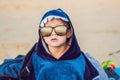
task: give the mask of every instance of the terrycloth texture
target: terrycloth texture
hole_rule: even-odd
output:
[[[0,66],[0,80],[1,80],[1,77],[7,77],[5,78],[9,77],[14,78],[18,78],[20,73],[20,70],[22,66],[22,62],[24,59],[24,57],[22,56],[20,57],[18,57],[14,59],[5,59],[4,61]]]
[[[35,56],[34,54],[32,61],[34,64],[34,68],[36,80],[84,80],[84,76],[85,66],[86,65],[85,60],[82,54],[81,56],[80,56],[74,59],[68,60],[55,61],[54,59],[54,61],[50,60],[46,60],[42,58],[40,58],[35,52]]]
[[[82,74],[82,76],[79,76],[78,74],[77,76],[81,77],[82,80],[84,76],[84,80],[91,80],[99,77],[98,71],[94,67],[86,57],[84,54],[80,49],[79,45],[78,45],[78,42],[77,42],[76,36],[75,36],[74,29],[73,29],[73,26],[70,19],[69,18],[68,15],[62,10],[61,9],[55,9],[55,10],[48,11],[47,13],[45,13],[45,15],[44,14],[40,22],[40,27],[42,27],[43,23],[45,23],[46,22],[46,20],[49,20],[52,19],[50,16],[52,16],[53,18],[55,18],[59,16],[60,19],[64,20],[64,21],[67,21],[69,24],[72,30],[72,36],[69,42],[70,42],[70,48],[65,52],[64,55],[60,57],[58,60],[51,55],[50,55],[50,52],[47,50],[46,44],[43,41],[40,33],[39,33],[39,41],[38,41],[38,46],[37,46],[37,54],[39,57],[36,58],[43,58],[43,60],[50,60],[51,61],[52,60],[52,61],[58,61],[59,62],[59,61],[62,61],[64,63],[64,61],[66,61],[66,60],[72,60],[72,59],[75,59],[78,58],[78,57],[83,55],[84,58],[82,58],[84,62],[83,63],[80,63],[76,65],[83,66],[83,68],[86,68],[82,70],[86,70],[82,72],[78,70],[77,72],[81,73]],[[44,72],[44,70],[46,70],[46,69],[42,69],[42,71],[40,71],[41,70],[41,68],[38,69],[36,69],[39,70],[40,72],[38,72],[40,74],[41,72]],[[56,69],[58,70],[57,68],[60,68],[55,66],[54,66],[54,70],[56,70]],[[34,62],[36,61],[34,60],[34,62],[33,62],[33,67],[34,67]],[[62,77],[59,76],[58,78],[60,78],[61,79]],[[65,70],[69,72],[69,70]],[[42,66],[45,66],[45,65],[42,65]],[[79,80],[79,79],[76,79],[76,80]],[[50,74],[49,75],[53,76]],[[85,66],[83,64],[85,64]],[[53,68],[51,68],[52,70]],[[53,80],[55,79],[53,78]],[[36,70],[33,70],[36,71]],[[59,64],[57,63],[57,64]],[[75,62],[75,61],[74,61]],[[52,65],[52,64],[51,64]],[[45,67],[46,68],[46,67]],[[81,67],[80,67],[81,68]],[[40,70],[39,70],[40,69]],[[59,73],[59,72],[58,72]],[[73,73],[74,74],[74,73]],[[76,73],[75,73],[76,74]],[[38,74],[37,74],[38,75]],[[40,75],[39,75],[40,76]],[[38,78],[38,77],[37,77]],[[44,80],[44,79],[43,79]],[[64,80],[64,79],[63,79]],[[67,80],[67,79],[66,79]],[[69,79],[68,79],[69,80]]]
[[[41,26],[42,22],[46,22],[46,18],[49,20],[50,20],[49,17],[50,16],[54,16],[55,19],[56,15],[58,18],[58,16],[62,18],[60,19],[64,19],[68,20],[69,23],[71,28],[72,28],[73,34],[71,40],[72,40],[71,45],[72,45],[69,49],[59,60],[71,59],[76,57],[80,55],[82,52],[79,47],[77,41],[76,36],[75,38],[74,30],[72,26],[72,24],[69,18],[65,12],[64,12],[60,9],[56,9],[54,10],[48,11],[43,17],[41,20],[40,24]],[[38,43],[38,50],[37,51],[39,56],[46,58],[50,60],[55,60],[55,58],[48,54],[51,54],[46,50],[46,46],[44,45],[42,41],[41,36],[40,37]],[[45,21],[43,21],[44,19]]]
[[[72,24],[68,16],[65,12],[60,9],[56,9],[54,10],[48,11],[43,17],[40,22],[40,26],[43,25],[47,18],[48,20],[52,19],[52,17],[57,18],[59,18],[63,20],[68,22],[72,30],[72,34],[73,32],[71,39],[68,40],[70,41],[66,41],[70,43],[70,48],[65,52],[63,56],[61,56],[58,60],[51,55],[47,48],[45,43],[44,43],[40,33],[39,34],[39,40],[36,47],[36,44],[30,51],[26,57],[21,59],[25,59],[24,62],[25,65],[23,66],[21,63],[21,61],[19,63],[9,64],[8,67],[3,68],[3,66],[0,70],[1,70],[0,77],[1,75],[4,76],[4,75],[6,76],[15,78],[22,75],[26,75],[27,74],[23,74],[19,75],[19,72],[22,66],[29,74],[28,73],[26,79],[23,80],[100,80],[99,77],[98,71],[95,68],[87,58],[82,51],[81,51],[76,38]],[[17,68],[17,72],[16,74],[16,70]],[[5,74],[3,73],[6,72]],[[3,70],[5,71],[2,71]]]
[[[100,63],[91,56],[90,55],[89,53],[85,53],[85,55],[90,61],[94,67],[98,70],[100,77],[101,80],[108,80],[108,76],[107,75],[103,69]]]
[[[59,18],[65,21],[69,22],[69,19],[67,15],[66,16],[66,12],[65,14],[61,9],[57,9],[49,11],[42,17],[42,18],[40,22],[39,26],[42,27],[45,25],[43,24],[47,22],[47,20],[51,20],[54,16],[54,18]]]

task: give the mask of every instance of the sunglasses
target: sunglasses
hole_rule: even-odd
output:
[[[51,36],[53,30],[53,28],[55,32],[58,36],[62,36],[66,35],[68,28],[68,26],[62,25],[64,26],[59,26],[51,27],[47,26],[43,27],[40,28],[40,33],[41,33],[43,37],[47,37]]]

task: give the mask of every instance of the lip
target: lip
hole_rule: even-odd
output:
[[[54,42],[57,41],[59,40],[56,38],[53,38],[50,40]]]

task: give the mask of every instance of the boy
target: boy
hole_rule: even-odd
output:
[[[18,72],[18,77],[22,80],[102,80],[102,79],[99,74],[99,73],[96,69],[91,63],[88,59],[89,56],[86,57],[82,51],[81,51],[76,38],[72,24],[68,16],[65,12],[60,9],[54,9],[56,10],[51,10],[45,13],[40,22],[39,27],[39,40],[38,42],[31,51],[30,54],[26,54],[28,55],[24,58],[24,63],[19,66]],[[11,76],[14,77],[14,74]],[[14,71],[16,70],[12,70],[10,71]],[[106,80],[105,77],[104,80]],[[9,76],[8,74],[7,76]]]

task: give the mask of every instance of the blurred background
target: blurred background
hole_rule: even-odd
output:
[[[74,26],[78,41],[82,51],[86,53],[89,53],[96,59],[101,63],[104,61],[109,59],[114,61],[116,65],[116,66],[120,66],[120,16],[120,0],[72,0],[66,1],[68,0],[0,0],[0,62],[7,58],[13,58],[20,54],[24,54],[25,55],[31,48],[34,44],[34,43],[38,41],[38,28],[39,22],[44,13],[49,10],[59,8],[63,9],[69,15]],[[112,53],[112,55],[108,54]]]

